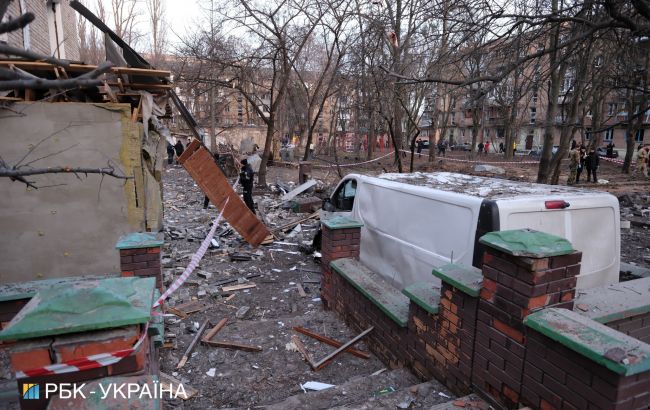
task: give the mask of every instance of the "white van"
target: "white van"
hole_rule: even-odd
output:
[[[342,179],[330,198],[325,200],[323,210],[338,215],[342,213],[362,223],[360,260],[367,266],[382,275],[400,289],[416,282],[436,281],[431,272],[433,267],[451,262],[481,268],[483,248],[477,241],[483,234],[493,231],[529,228],[563,237],[570,241],[575,249],[582,251],[582,265],[577,288],[590,288],[618,282],[620,257],[620,220],[618,199],[609,193],[563,186],[535,184],[460,174],[439,172],[435,173],[385,174],[378,177],[351,174]]]

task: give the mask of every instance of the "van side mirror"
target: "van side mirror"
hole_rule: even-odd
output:
[[[324,198],[322,201],[322,209],[325,211],[330,212],[334,212],[336,209],[334,205],[331,202],[330,198]]]

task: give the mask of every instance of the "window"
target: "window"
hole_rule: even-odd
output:
[[[643,142],[644,138],[645,129],[638,129],[635,135],[635,141],[638,142]]]
[[[572,91],[573,86],[574,82],[574,79],[572,75],[568,75],[566,76],[565,76],[564,80],[561,86],[561,92],[568,92]]]
[[[596,57],[594,61],[594,66],[598,68],[602,66],[604,61],[604,59],[602,55],[600,55]]]
[[[592,132],[591,133],[591,128],[587,128],[585,131],[585,139],[587,140],[591,140],[591,136]]]
[[[608,110],[607,115],[609,116],[613,116],[616,109],[616,104],[614,103],[608,103]]]
[[[48,31],[51,55],[62,60],[66,58],[65,47],[64,28],[62,20],[61,5],[59,0],[49,0],[46,5],[47,9]]]
[[[614,132],[613,128],[610,128],[606,130],[604,138],[604,141],[612,141],[613,139]]]
[[[533,91],[532,100],[533,104],[536,104],[538,101],[538,91],[536,90]]]
[[[352,211],[355,197],[356,193],[357,184],[356,180],[353,179],[348,181],[340,187],[334,196],[334,205],[337,211]]]
[[[530,107],[530,124],[535,124],[536,120],[536,107]]]

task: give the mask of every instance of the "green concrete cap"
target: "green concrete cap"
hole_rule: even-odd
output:
[[[480,238],[479,242],[483,244],[514,256],[520,256],[536,258],[542,258],[568,254],[573,252],[574,250],[570,242],[563,238],[530,229],[519,229],[521,230],[498,231],[487,233]]]
[[[605,323],[645,314],[650,312],[650,278],[644,278],[613,284],[603,287],[588,289],[581,289],[575,300],[575,311],[600,323]]]
[[[410,300],[398,290],[387,282],[376,273],[368,269],[355,259],[349,258],[344,258],[330,262],[330,266],[372,302],[384,313],[402,327],[407,327]]]
[[[15,283],[11,283],[0,285],[0,302],[4,302],[25,299],[30,299],[34,296],[41,290],[60,285],[67,286],[71,286],[77,282],[81,282],[89,280],[99,280],[116,276],[100,275],[90,275],[86,276],[81,276],[62,278],[47,279]]]
[[[161,233],[140,232],[142,233],[131,233],[120,237],[116,245],[117,250],[143,248],[161,247],[164,243]]]
[[[343,216],[337,216],[332,218],[322,221],[322,224],[331,230],[359,228],[363,226],[363,224],[353,219]]]
[[[478,297],[482,288],[483,276],[481,271],[475,268],[462,266],[454,264],[448,264],[433,269],[433,275],[439,278],[444,282],[460,290],[470,296],[474,297]]]
[[[0,332],[0,341],[9,340],[18,340],[111,328],[148,322],[151,318],[151,310],[155,285],[155,278],[114,278],[95,281],[78,282],[71,286],[56,286],[39,291],[10,322],[7,328]]]
[[[557,308],[548,308],[525,317],[524,324],[589,359],[623,376],[630,376],[650,370],[650,345],[608,327],[570,310]]]
[[[419,282],[411,285],[402,290],[402,293],[408,297],[413,302],[429,313],[434,314],[438,313],[440,298],[440,286],[433,283]]]

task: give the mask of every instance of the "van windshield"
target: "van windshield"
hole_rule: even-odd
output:
[[[340,186],[334,196],[334,204],[337,211],[351,211],[353,207],[356,194],[357,181],[353,179],[349,180],[341,186]]]

